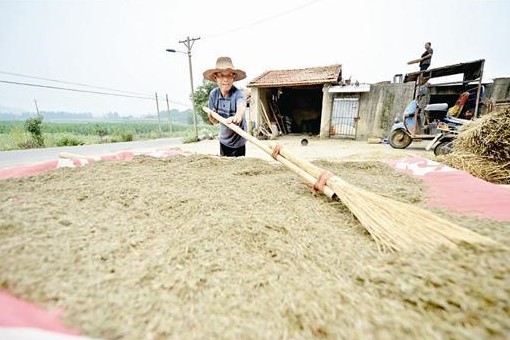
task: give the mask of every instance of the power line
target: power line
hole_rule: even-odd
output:
[[[60,83],[80,86],[100,89],[126,93],[136,95],[148,95],[148,93],[144,93],[128,91],[115,89],[106,87],[102,87],[88,84],[71,82],[54,79],[50,78],[46,78],[40,77],[21,74],[3,71],[0,71],[0,74],[12,75],[15,76],[28,78],[42,80],[50,81]]]
[[[157,100],[153,97],[149,97],[130,95],[114,93],[103,92],[78,89],[61,87],[47,85],[28,83],[17,82],[5,80],[0,80],[1,83],[11,84],[12,85],[27,86],[43,88],[58,90],[63,90],[75,92],[86,93],[94,94],[105,95],[120,97],[134,98],[139,99],[150,100],[152,101]],[[172,101],[170,100],[171,103],[187,107],[189,107],[189,104],[185,104],[178,102]]]
[[[313,0],[297,7],[281,12],[278,13],[268,17],[264,18],[261,19],[239,27],[231,29],[204,37],[207,38],[212,38],[227,34],[236,32],[243,29],[250,28],[250,27],[258,25],[264,22],[272,20],[278,17],[283,16],[288,14],[299,10],[303,8],[324,0]]]
[[[97,94],[124,97],[136,98],[143,99],[154,100],[154,98],[148,97],[137,96],[112,93],[85,90],[68,88],[52,86],[50,85],[45,85],[28,83],[24,83],[5,80],[0,80],[0,82],[17,85],[21,85],[28,86],[46,88],[51,89],[64,90],[78,92]]]

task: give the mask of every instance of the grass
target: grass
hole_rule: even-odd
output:
[[[185,124],[175,124],[138,121],[140,122],[75,122],[71,123],[55,122],[43,122],[43,128],[44,142],[45,147],[50,147],[107,143],[124,142],[136,140],[144,140],[162,138],[182,138],[184,143],[198,141],[194,136],[193,126]],[[31,137],[24,127],[24,121],[0,121],[0,151],[23,149],[20,145],[27,144]],[[203,134],[217,135],[219,128],[208,125],[198,126],[199,130],[199,137]]]

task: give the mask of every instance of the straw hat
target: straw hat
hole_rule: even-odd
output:
[[[219,57],[216,62],[216,68],[207,70],[203,72],[203,77],[208,80],[212,81],[216,81],[213,74],[220,72],[229,71],[235,74],[235,81],[241,80],[246,78],[246,73],[239,69],[235,69],[233,65],[232,61],[230,57]]]

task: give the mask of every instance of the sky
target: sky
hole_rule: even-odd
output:
[[[170,109],[186,110],[191,107],[190,96],[191,90],[188,54],[165,52],[168,48],[186,52],[186,46],[179,42],[188,38],[198,38],[191,49],[194,87],[201,86],[203,79],[202,72],[214,67],[218,56],[230,56],[236,68],[244,69],[248,79],[234,83],[239,87],[246,87],[248,82],[266,71],[314,67],[341,64],[343,76],[366,84],[392,80],[394,75],[417,71],[418,65],[407,65],[407,61],[418,58],[424,51],[424,43],[430,41],[434,50],[431,68],[481,59],[486,59],[483,80],[489,82],[494,78],[510,77],[510,1],[506,0],[280,0],[234,1],[182,0],[0,0],[0,113],[11,110],[35,112],[35,100],[40,111],[90,112],[98,116],[112,111],[122,116],[139,116],[156,112],[156,92],[160,110],[166,110],[168,96]],[[19,85],[11,82],[117,94],[117,96]]]

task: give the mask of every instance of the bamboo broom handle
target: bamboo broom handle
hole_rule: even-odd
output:
[[[293,154],[284,148],[280,149],[280,153],[284,158],[288,160],[316,178],[320,176],[324,170],[308,161],[298,157]],[[343,183],[347,183],[341,179],[337,175],[333,176],[338,185],[338,182]],[[270,148],[272,149],[276,146],[270,143]]]
[[[272,156],[272,148],[246,132],[238,126],[232,123],[227,123],[225,119],[207,107],[203,107],[203,110],[208,113],[222,124],[228,127],[267,153]],[[292,171],[306,180],[309,184],[314,185],[318,179],[291,162],[280,155],[276,155],[276,159]],[[325,186],[323,192],[326,196],[332,199],[336,194],[329,187]]]

